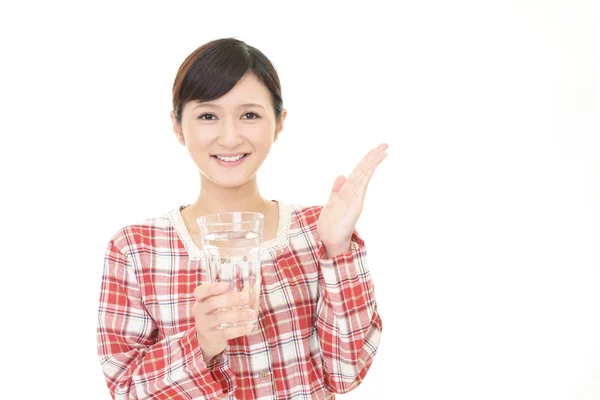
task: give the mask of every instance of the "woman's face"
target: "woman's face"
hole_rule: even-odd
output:
[[[176,122],[173,110],[171,114],[174,130],[180,143],[186,146],[193,160],[205,177],[219,186],[231,188],[240,186],[252,179],[267,156],[273,144],[283,127],[286,111],[284,111],[280,121],[276,121],[270,92],[256,77],[253,73],[246,73],[230,91],[218,99],[207,102],[190,101],[183,107],[181,125]]]

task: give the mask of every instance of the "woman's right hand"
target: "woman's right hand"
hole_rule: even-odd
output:
[[[247,291],[243,292],[229,292],[229,284],[217,283],[203,284],[195,288],[194,292],[195,302],[192,309],[197,333],[197,339],[203,354],[204,361],[208,365],[212,359],[226,348],[227,340],[247,335],[253,330],[252,322],[256,317],[256,312],[253,307],[254,301],[249,304]],[[222,324],[232,324],[237,322],[239,325],[222,329],[218,326]]]

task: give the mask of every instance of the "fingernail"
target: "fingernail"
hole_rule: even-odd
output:
[[[244,293],[240,295],[240,300],[243,301],[247,301],[248,299],[248,298],[247,294]]]

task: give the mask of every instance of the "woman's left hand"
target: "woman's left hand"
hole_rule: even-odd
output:
[[[380,144],[379,146],[369,151],[352,172],[347,179],[343,176],[338,176],[333,186],[329,200],[323,207],[317,225],[317,232],[324,246],[328,259],[350,251],[351,238],[362,209],[367,186],[376,168],[387,155],[386,151],[388,144]]]

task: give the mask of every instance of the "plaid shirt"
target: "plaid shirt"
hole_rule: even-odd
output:
[[[275,238],[262,244],[259,329],[247,336],[229,340],[227,349],[206,366],[196,338],[196,330],[192,310],[194,288],[207,281],[203,252],[194,243],[181,216],[181,206],[161,216],[121,228],[109,242],[104,260],[97,335],[99,356],[110,392],[115,399],[334,399],[333,393],[344,393],[356,387],[364,379],[378,347],[382,326],[367,265],[364,243],[355,230],[350,252],[326,260],[324,248],[317,235],[316,225],[322,206],[302,207],[279,202],[279,229]]]

